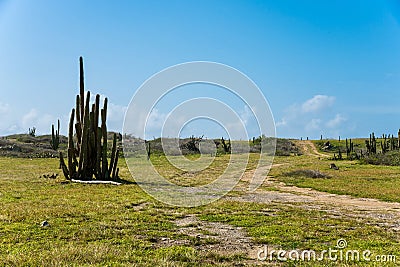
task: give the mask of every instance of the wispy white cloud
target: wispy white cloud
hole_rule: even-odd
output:
[[[238,117],[233,117],[226,121],[224,126],[231,139],[241,140],[245,140],[249,139],[254,136],[261,136],[260,124],[264,122],[257,121],[256,112],[257,112],[256,107],[251,107],[247,105],[244,105],[243,108],[236,110],[235,111]]]
[[[116,122],[120,123],[120,129],[122,126],[122,124],[127,107],[125,106],[110,103],[108,109],[108,120],[111,122]]]
[[[336,111],[334,106],[335,102],[335,97],[326,95],[316,95],[300,104],[294,104],[288,107],[280,120],[276,124],[279,135],[291,136],[296,137],[294,136],[314,135],[315,138],[320,134],[324,134],[324,136],[335,136],[348,126],[346,117]]]
[[[162,112],[156,108],[153,108],[150,113],[140,110],[139,112],[137,107],[130,107],[126,116],[123,127],[125,132],[133,135],[137,137],[148,139],[154,136],[160,136],[161,131],[168,116],[168,114]],[[177,117],[170,121],[175,124],[173,127],[170,123],[166,125],[165,129],[167,135],[176,130]],[[135,113],[132,112],[135,111]]]
[[[13,114],[14,116],[10,116],[12,113],[11,107],[8,103],[4,103],[0,102],[0,135],[6,135],[14,133],[20,130],[21,127],[17,125],[16,121],[13,120],[15,120],[15,114]]]
[[[311,119],[305,126],[305,130],[309,131],[312,130],[312,131],[315,130],[320,130],[321,128],[321,119],[315,118]]]
[[[49,114],[45,114],[38,111],[37,109],[33,108],[27,113],[22,117],[21,124],[22,128],[28,130],[28,128],[32,128],[35,127],[37,132],[41,134],[45,133],[49,133],[49,132],[51,128],[51,124],[55,122],[56,118],[53,116]]]
[[[26,110],[13,108],[10,104],[0,102],[0,135],[6,135],[18,133],[27,133],[29,128],[36,127],[36,134],[49,134],[51,131],[51,125],[57,123],[57,119],[60,119],[61,125],[61,134],[67,134],[68,124],[70,116],[70,112],[61,115],[45,113],[36,107]],[[107,122],[108,130],[113,131],[122,131],[122,127],[126,108],[127,107],[108,102],[108,107]],[[100,104],[102,107],[105,96],[101,95]],[[95,98],[92,94],[90,103],[94,103]]]
[[[335,101],[335,97],[331,96],[323,95],[315,95],[315,96],[308,100],[304,102],[301,106],[301,110],[306,113],[311,112],[317,112],[332,106],[333,105]]]
[[[35,122],[38,116],[38,113],[36,109],[32,109],[22,117],[22,125],[24,128],[29,127],[31,127],[35,125]]]
[[[276,127],[282,127],[287,125],[288,123],[286,118],[285,117],[280,120],[276,122]]]
[[[0,115],[4,115],[8,113],[10,109],[10,108],[9,104],[0,102]]]
[[[344,117],[340,114],[336,114],[334,118],[330,120],[325,124],[327,126],[325,127],[334,128],[340,126],[342,123],[346,121],[346,118]]]
[[[147,119],[147,123],[146,126],[151,130],[158,130],[160,131],[163,126],[165,121],[167,117],[167,114],[160,112],[157,108],[153,108]]]
[[[246,104],[243,109],[240,113],[239,115],[241,120],[245,126],[249,125],[250,121],[254,116],[252,111]]]

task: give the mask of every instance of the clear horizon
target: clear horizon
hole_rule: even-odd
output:
[[[200,3],[192,1],[119,1],[118,5],[105,1],[22,1],[0,0],[0,136],[28,132],[28,128],[36,127],[38,135],[51,133],[51,126],[60,118],[62,135],[67,133],[69,113],[74,106],[79,84],[78,58],[84,56],[86,89],[109,99],[108,127],[110,131],[121,132],[125,111],[134,93],[149,77],[170,66],[191,61],[209,61],[223,63],[241,71],[257,84],[267,100],[275,120],[277,137],[302,139],[335,138],[365,138],[373,131],[377,136],[390,133],[396,135],[400,125],[400,89],[400,3],[396,1],[341,1],[329,2],[307,1],[204,1]],[[157,103],[150,117],[155,136],[166,117],[176,105],[192,97],[211,97],[228,103],[246,124],[250,136],[258,136],[249,114],[249,107],[233,95],[214,86],[194,85],[180,88]],[[203,135],[218,138],[225,130],[214,123],[200,120],[188,125],[182,135]]]

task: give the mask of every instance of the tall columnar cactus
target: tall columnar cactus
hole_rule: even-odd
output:
[[[339,150],[338,155],[339,160],[342,160],[343,158],[340,148],[339,146]]]
[[[377,151],[376,146],[377,142],[376,141],[375,135],[373,132],[371,136],[371,141],[372,153],[376,154]]]
[[[347,157],[350,157],[351,153],[354,152],[354,145],[351,139],[349,139],[349,143],[347,138],[346,137],[346,151]]]
[[[60,129],[60,122],[58,119],[58,126],[56,132],[54,128],[54,124],[52,124],[52,135],[51,139],[50,144],[53,150],[58,150],[60,142],[60,135],[59,137]]]
[[[400,130],[399,128],[398,135],[398,141],[397,148],[400,149]]]
[[[387,136],[384,134],[383,133],[382,139],[383,139],[380,143],[381,145],[381,149],[383,154],[387,152],[388,151],[389,151],[390,146],[388,141],[387,140]]]
[[[84,83],[83,60],[80,56],[80,93],[76,98],[76,108],[72,109],[69,125],[68,144],[68,168],[65,162],[62,154],[60,151],[60,164],[65,177],[69,179],[90,180],[94,178],[100,180],[118,179],[119,168],[117,168],[118,160],[117,136],[114,133],[110,164],[108,164],[107,151],[107,130],[106,121],[108,100],[105,97],[102,110],[100,107],[100,95],[96,95],[95,102],[90,105],[90,93],[88,91],[85,99]],[[98,124],[101,119],[101,125]],[[76,134],[74,137],[74,129]]]
[[[376,139],[374,133],[370,134],[369,142],[368,140],[365,141],[366,143],[367,150],[368,154],[376,154]]]
[[[397,140],[395,140],[393,133],[390,138],[390,150],[392,150],[392,151],[397,149]]]
[[[150,142],[145,140],[146,148],[147,156],[147,160],[150,160],[151,152],[151,144]]]

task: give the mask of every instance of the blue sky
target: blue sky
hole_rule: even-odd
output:
[[[400,1],[178,1],[100,1],[0,0],[0,135],[26,132],[35,125],[39,134],[50,133],[51,125],[61,118],[62,133],[66,133],[68,117],[78,90],[78,58],[82,55],[85,61],[86,89],[110,98],[109,129],[121,131],[125,109],[137,88],[152,75],[169,66],[190,61],[210,61],[223,63],[240,70],[256,83],[267,99],[275,119],[277,135],[283,137],[303,137],[318,138],[322,134],[326,137],[364,137],[374,130],[377,134],[396,133],[400,126]],[[174,97],[167,98],[157,107],[151,117],[158,126],[178,101],[195,96],[207,96],[205,92],[232,105],[238,114],[246,115],[247,107],[227,93],[199,87],[199,92],[191,94],[184,88]],[[199,134],[203,131],[209,137],[221,135],[219,127],[204,126],[198,121],[187,128],[187,133]]]

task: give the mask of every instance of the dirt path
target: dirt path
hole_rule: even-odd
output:
[[[268,175],[263,186],[273,187],[277,191],[268,191],[259,189],[254,192],[248,192],[236,197],[231,197],[232,200],[251,202],[266,203],[274,202],[291,205],[295,205],[307,209],[323,210],[334,216],[338,215],[357,218],[366,222],[383,226],[396,231],[400,231],[400,203],[391,203],[369,198],[358,198],[347,195],[340,195],[323,192],[308,188],[302,188],[294,186],[290,186],[278,181]],[[300,147],[305,155],[319,157],[329,157],[328,155],[318,152],[314,144],[310,141],[295,141],[296,145]],[[261,173],[266,173],[269,167],[263,167],[265,171],[260,170],[256,172],[253,170],[246,172],[242,178],[240,183],[235,189],[238,191],[246,191],[246,186],[252,177]],[[274,164],[271,168],[278,168],[285,164]],[[260,180],[260,177],[255,178]]]
[[[278,191],[267,191],[260,188],[254,192],[246,192],[247,186],[254,175],[259,175],[263,173],[267,173],[268,167],[262,167],[259,171],[249,170],[242,177],[241,181],[235,189],[244,192],[242,195],[228,198],[237,201],[265,203],[279,203],[285,205],[290,205],[310,210],[315,210],[324,211],[328,214],[333,217],[351,218],[359,220],[367,224],[379,226],[386,230],[389,229],[396,232],[400,232],[400,203],[391,203],[369,198],[358,198],[347,195],[340,195],[323,192],[308,188],[302,188],[294,186],[289,186],[284,183],[277,181],[273,177],[267,176],[263,186],[274,187]],[[330,156],[320,153],[311,141],[297,141],[296,143],[302,150],[305,155],[315,157],[322,157],[326,158]],[[279,164],[273,164],[271,168],[278,168],[288,163],[281,163]],[[253,248],[255,245],[250,243],[249,247]]]
[[[268,177],[264,184],[273,187],[279,191],[270,191],[258,190],[254,192],[231,198],[232,200],[249,202],[268,203],[278,203],[297,206],[305,209],[325,211],[333,216],[352,217],[363,221],[369,224],[379,225],[391,230],[400,231],[400,203],[390,203],[374,199],[364,198],[357,198],[347,195],[340,195],[317,191],[310,188],[302,188],[294,186],[288,186],[273,179]]]
[[[295,145],[301,149],[303,151],[304,155],[314,156],[321,157],[330,157],[329,155],[325,154],[319,152],[312,141],[307,140],[305,141],[301,141],[298,140],[294,141]]]
[[[277,191],[267,191],[259,189],[251,193],[248,192],[240,196],[231,198],[234,200],[250,202],[269,203],[274,202],[291,205],[295,205],[307,209],[323,210],[334,216],[343,216],[356,218],[371,224],[379,225],[396,231],[400,231],[400,203],[391,203],[369,198],[358,198],[347,195],[340,195],[323,192],[308,188],[302,188],[294,186],[289,186],[272,178],[267,176],[264,185],[277,189]],[[296,143],[303,151],[304,155],[322,157],[330,157],[319,152],[311,141],[296,141]],[[248,172],[243,175],[242,184],[235,188],[239,191],[245,188],[243,183],[247,183],[254,174],[263,173],[263,171],[254,172],[254,170]],[[278,168],[285,164],[274,164],[271,168]],[[267,170],[269,168],[263,167]]]

